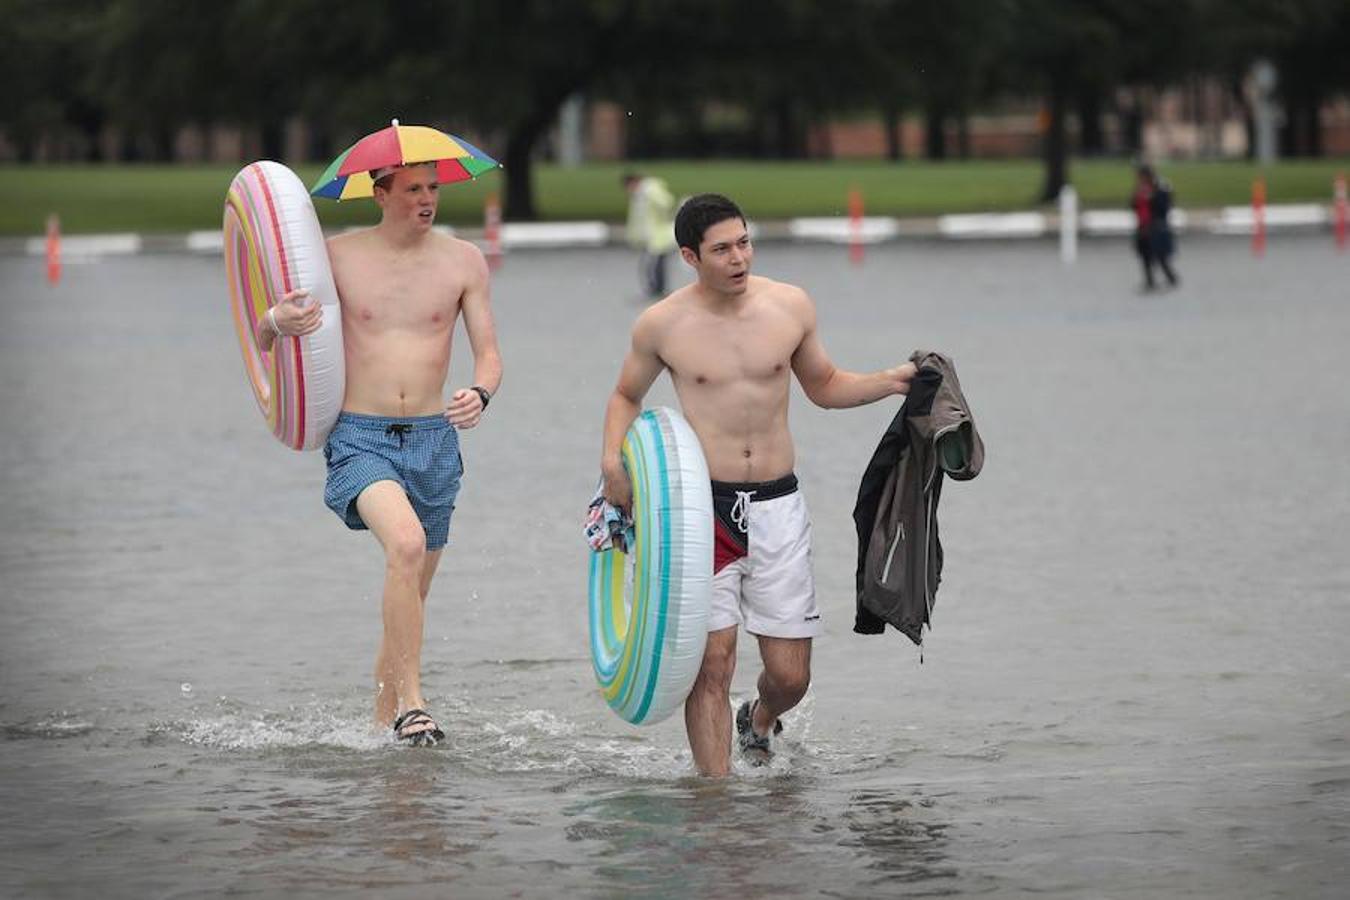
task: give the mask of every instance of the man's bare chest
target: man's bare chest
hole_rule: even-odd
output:
[[[698,322],[671,331],[662,348],[662,359],[676,378],[697,384],[716,387],[739,382],[776,380],[785,376],[791,365],[791,358],[801,339],[799,330],[781,321],[751,321],[742,322]]]
[[[382,279],[372,279],[345,286],[340,283],[339,287],[344,323],[363,329],[435,330],[452,327],[459,311],[461,290],[453,280],[441,279],[434,283],[403,277],[387,277]]]

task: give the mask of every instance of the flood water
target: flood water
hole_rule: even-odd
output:
[[[815,522],[815,566],[827,634],[815,643],[813,690],[788,717],[774,765],[715,782],[694,776],[679,716],[643,729],[621,722],[601,701],[588,661],[582,512],[596,481],[602,412],[639,303],[635,259],[620,249],[514,253],[495,277],[493,294],[507,376],[481,427],[462,436],[468,473],[429,605],[423,686],[449,737],[437,750],[408,750],[369,730],[370,676],[380,625],[381,554],[369,534],[349,533],[322,504],[323,456],[286,451],[265,428],[243,377],[218,256],[143,256],[67,266],[61,285],[48,287],[40,260],[0,260],[0,897],[595,897],[743,898],[788,896],[1345,897],[1350,852],[1350,258],[1312,237],[1274,241],[1259,262],[1241,240],[1184,240],[1179,291],[1144,295],[1124,243],[1088,242],[1076,267],[1062,268],[1051,243],[897,244],[871,248],[861,268],[841,248],[764,244],[756,271],[805,286],[817,302],[823,340],[837,365],[870,372],[930,347],[953,357],[988,452],[982,475],[944,490],[939,511],[947,565],[923,659],[900,634],[853,635],[853,504],[861,472],[898,403],[826,412],[793,395],[798,471]],[[758,670],[753,641],[742,639],[734,695],[749,696]],[[451,383],[466,384],[470,365],[461,331]],[[674,401],[664,378],[648,402]]]

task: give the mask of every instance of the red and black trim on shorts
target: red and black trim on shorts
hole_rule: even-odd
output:
[[[798,490],[798,480],[794,472],[775,480],[764,482],[733,482],[711,481],[714,518],[714,575],[732,562],[749,555],[749,535],[735,521],[733,510],[741,496],[747,494],[751,495],[751,502],[767,501],[792,494]]]

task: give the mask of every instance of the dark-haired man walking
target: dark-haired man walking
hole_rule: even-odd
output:
[[[822,632],[810,557],[810,520],[793,471],[794,449],[788,425],[789,371],[795,373],[808,398],[823,408],[850,408],[906,392],[915,370],[911,362],[867,375],[840,370],[831,362],[817,334],[814,304],[802,288],[750,274],[753,249],[744,215],[729,198],[703,193],[683,203],[675,220],[675,235],[682,259],[695,270],[698,279],[645,310],[634,325],[631,345],[605,413],[602,459],[605,498],[628,509],[633,488],[619,456],[622,442],[650,387],[663,369],[669,372],[684,415],[699,438],[711,474],[715,517],[714,577],[708,640],[700,672],[685,704],[685,722],[695,765],[702,774],[724,776],[730,769],[732,718],[729,695],[736,658],[737,627],[743,625],[758,641],[763,668],[754,700],[743,703],[734,717],[739,747],[751,764],[764,764],[771,754],[771,736],[782,730],[779,718],[802,699],[809,685],[811,640]]]

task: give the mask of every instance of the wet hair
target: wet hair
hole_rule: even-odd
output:
[[[675,237],[679,246],[693,251],[699,257],[699,247],[708,228],[728,219],[736,218],[745,223],[745,218],[739,207],[732,201],[723,195],[711,193],[703,193],[691,197],[682,204],[677,213],[674,225]]]

